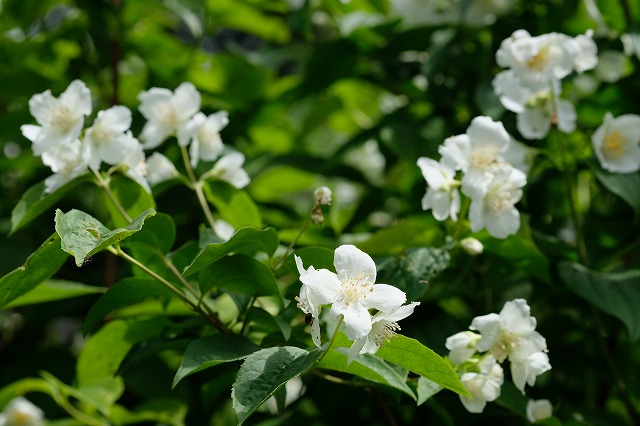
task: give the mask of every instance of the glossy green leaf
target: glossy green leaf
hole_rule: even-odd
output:
[[[45,186],[44,181],[33,186],[26,191],[13,209],[11,215],[11,229],[9,236],[32,221],[50,208],[54,206],[65,196],[73,190],[79,185],[90,180],[91,176],[86,174],[71,181],[50,194],[45,193]]]
[[[27,293],[57,272],[61,267],[69,255],[62,250],[60,238],[58,234],[54,234],[33,253],[27,259],[24,264],[1,278],[0,279],[0,308],[5,307],[9,303],[21,296]]]
[[[173,380],[173,388],[184,378],[192,374],[225,362],[240,360],[259,350],[261,348],[243,336],[230,334],[217,334],[215,335],[207,336],[194,340],[187,348],[183,355],[181,363]]]
[[[110,178],[109,185],[111,192],[131,218],[137,217],[149,209],[156,209],[155,201],[152,195],[136,182],[124,175],[115,175]],[[108,208],[115,227],[121,228],[128,226],[128,221],[105,195],[105,200],[104,205]]]
[[[152,298],[160,298],[169,299],[174,296],[174,293],[159,282],[153,279],[147,278],[143,278],[130,277],[122,280],[107,290],[92,306],[86,315],[83,324],[83,331],[85,335],[95,330],[102,319],[112,312],[118,309]]]
[[[207,182],[204,186],[205,193],[207,200],[213,204],[222,218],[229,223],[235,228],[240,228],[246,226],[252,226],[258,228],[262,228],[262,221],[259,210],[249,195],[242,190],[237,189],[225,182]]]
[[[248,356],[240,368],[232,388],[232,397],[233,407],[236,413],[239,426],[259,407],[289,380],[302,374],[316,362],[322,353],[321,349],[316,349],[310,352],[296,347],[285,346],[263,349]]]
[[[636,218],[640,215],[640,172],[630,173],[615,173],[605,170],[594,160],[588,162],[590,168],[598,180],[610,191],[620,197],[631,206],[634,211]]]
[[[162,213],[155,213],[157,214],[146,219],[144,223],[144,227],[123,242],[123,247],[131,243],[144,243],[152,247],[157,247],[161,253],[167,253],[173,246],[176,236],[176,228],[173,220],[170,215]]]
[[[313,265],[315,269],[322,269],[335,270],[334,261],[334,250],[329,249],[322,247],[305,247],[296,249],[295,254],[301,258],[305,269]],[[297,267],[292,256],[289,263],[291,271],[298,274]]]
[[[99,331],[88,339],[79,355],[76,367],[76,382],[80,388],[113,377],[117,371],[122,361],[134,345],[139,342],[159,335],[165,325],[163,320],[157,317],[139,320],[133,319],[117,319],[109,322]]]
[[[107,289],[103,287],[91,286],[84,284],[70,281],[50,279],[43,282],[32,290],[9,303],[7,308],[36,304],[60,300],[87,295],[104,293]]]
[[[283,299],[272,271],[265,265],[251,257],[237,253],[236,255],[224,257],[204,268],[200,272],[199,278],[201,292],[205,293],[213,288],[218,288],[230,291],[237,292],[250,296],[274,296],[278,298],[281,306],[283,303]]]
[[[451,259],[447,248],[423,247],[424,248],[411,249],[394,257],[388,259],[380,264],[378,268],[378,277],[377,281],[391,284],[399,288],[407,294],[408,300],[416,300],[423,296],[427,290],[429,281],[447,268]]]
[[[638,308],[640,304],[640,270],[632,270],[616,273],[605,273],[592,271],[582,265],[564,262],[559,265],[559,274],[565,285],[578,295],[600,309],[618,318],[626,325],[631,339],[636,342],[640,336],[640,314]]]
[[[407,369],[459,394],[466,395],[470,395],[460,381],[457,374],[450,364],[434,352],[416,340],[400,335],[398,335],[384,344],[376,353],[377,356]]]
[[[227,242],[208,244],[187,268],[183,273],[184,276],[188,276],[198,271],[214,262],[232,252],[239,253],[246,253],[250,254],[259,251],[272,256],[278,246],[278,236],[276,231],[272,228],[261,230],[251,227],[247,227],[237,230]]]
[[[359,355],[351,364],[347,365],[348,352],[348,348],[338,348],[330,351],[315,367],[322,368],[351,374],[373,382],[389,386],[399,390],[416,400],[416,395],[406,383],[406,375],[402,375],[383,360],[378,357],[367,354]]]
[[[141,229],[147,217],[155,215],[154,209],[149,209],[143,212],[124,228],[119,228],[111,231],[95,218],[81,211],[73,209],[67,213],[63,213],[59,208],[56,212],[55,224],[56,232],[60,235],[61,241],[61,246],[64,251],[74,256],[77,266],[81,266],[88,257],[128,237]]]
[[[364,242],[356,244],[361,250],[367,253],[371,256],[386,256],[398,254],[410,248],[438,245],[442,244],[442,233],[439,226],[437,226],[435,220],[425,215],[424,217],[416,217],[405,220],[395,226],[381,230],[376,233],[369,239]]]

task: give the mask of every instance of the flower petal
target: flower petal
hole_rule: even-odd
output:
[[[476,345],[477,352],[484,352],[492,348],[499,339],[501,331],[500,324],[500,315],[493,313],[476,317],[472,320],[472,324],[468,327],[472,330],[479,331],[482,336]]]
[[[341,284],[336,274],[325,269],[317,270],[313,269],[300,276],[300,280],[303,284],[307,285],[310,291],[317,295],[320,304],[327,304],[332,303],[338,299],[341,294]]]
[[[397,310],[402,305],[406,302],[406,294],[401,290],[393,286],[386,284],[375,284],[373,287],[373,291],[360,301],[365,308],[369,309],[373,308],[386,313],[390,313]]]
[[[345,334],[351,341],[365,337],[371,331],[372,325],[370,312],[360,304],[352,302],[347,304],[342,299],[332,304],[331,312],[337,315],[344,315]]]
[[[334,263],[338,277],[341,282],[345,282],[351,279],[364,280],[368,282],[375,283],[376,275],[376,266],[373,260],[369,255],[352,245],[342,245],[335,250],[334,259]]]

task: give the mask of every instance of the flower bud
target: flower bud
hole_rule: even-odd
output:
[[[528,420],[533,423],[546,419],[552,416],[552,412],[553,408],[549,400],[543,399],[541,400],[529,400],[526,407],[526,412]]]
[[[318,188],[314,191],[315,205],[331,205],[332,199],[332,192],[327,186],[323,186]]]
[[[476,239],[471,237],[460,240],[460,245],[465,252],[472,256],[476,256],[477,255],[482,254],[484,248],[482,243]]]

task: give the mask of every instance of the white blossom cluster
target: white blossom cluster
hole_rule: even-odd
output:
[[[420,157],[417,161],[428,186],[422,201],[423,210],[431,209],[435,218],[440,221],[450,218],[457,222],[461,204],[460,191],[471,200],[469,215],[471,229],[474,233],[485,228],[495,238],[504,238],[517,232],[520,226],[520,215],[515,205],[522,197],[522,188],[526,183],[526,176],[524,172],[514,167],[507,160],[508,151],[522,150],[511,138],[500,122],[493,121],[490,117],[480,116],[473,119],[466,133],[447,138],[438,150],[441,155],[439,162],[427,157]],[[456,179],[457,170],[462,172],[461,180]]]
[[[191,83],[183,83],[173,92],[163,88],[153,88],[138,95],[141,113],[147,120],[138,139],[131,133],[132,113],[127,107],[119,105],[98,112],[91,126],[85,129],[85,118],[92,114],[92,101],[90,91],[83,81],[74,80],[58,98],[54,97],[49,90],[31,97],[29,101],[29,108],[38,125],[29,124],[21,126],[22,134],[31,141],[34,155],[41,156],[43,163],[51,168],[53,174],[45,180],[45,191],[50,193],[79,176],[89,171],[99,172],[102,163],[118,168],[150,192],[150,186],[179,175],[172,162],[159,152],[155,152],[147,158],[143,150],[156,148],[170,136],[175,135],[180,146],[189,148],[191,166],[195,167],[201,161],[217,161],[206,176],[226,181],[239,188],[246,186],[251,178],[242,168],[244,157],[241,153],[231,151],[221,156],[225,149],[219,133],[228,123],[227,113],[223,110],[206,117],[200,110],[200,94]]]
[[[330,305],[329,317],[336,319],[342,315],[345,335],[354,342],[349,350],[348,363],[352,362],[358,354],[376,352],[384,342],[392,339],[400,328],[397,322],[411,315],[419,302],[406,304],[406,294],[396,287],[386,284],[376,284],[376,265],[370,256],[352,245],[342,245],[335,250],[334,263],[337,274],[325,269],[316,270],[312,265],[305,269],[301,257],[294,256],[302,284],[298,299],[298,307],[311,318],[311,336],[317,347],[321,346],[319,316],[323,305]],[[373,309],[377,311],[373,316],[369,310]]]
[[[526,139],[543,139],[554,124],[565,134],[575,131],[577,114],[572,103],[560,97],[562,89],[562,79],[574,72],[580,73],[595,68],[598,62],[597,47],[592,38],[592,32],[573,37],[558,33],[551,33],[533,37],[525,30],[516,30],[509,38],[504,40],[496,53],[496,60],[499,66],[507,69],[499,73],[493,80],[493,89],[505,108],[517,114],[517,129]]]
[[[474,318],[469,328],[474,331],[460,332],[447,338],[446,347],[449,351],[449,358],[456,367],[462,383],[469,392],[471,397],[460,396],[461,402],[468,411],[474,413],[481,413],[488,402],[493,401],[499,397],[505,374],[500,364],[508,359],[510,363],[511,377],[516,387],[524,394],[525,385],[534,386],[538,376],[551,369],[545,338],[536,331],[536,319],[530,315],[530,308],[525,299],[515,299],[506,303],[499,314],[492,313]]]

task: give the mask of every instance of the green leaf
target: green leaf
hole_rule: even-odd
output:
[[[559,265],[559,274],[565,285],[578,295],[602,310],[620,319],[627,327],[631,340],[636,341],[640,338],[640,312],[638,308],[640,304],[640,270],[632,270],[616,273],[605,273],[592,271],[581,265],[568,262],[564,262]]]
[[[337,348],[328,352],[324,358],[318,363],[316,367],[352,374],[370,381],[390,386],[403,392],[415,400],[416,396],[406,382],[406,374],[404,377],[383,360],[378,357],[367,354],[359,355],[351,364],[347,365],[348,355],[348,349],[344,348]]]
[[[40,392],[48,394],[52,393],[51,385],[45,380],[38,378],[25,378],[10,384],[0,389],[0,410],[3,410],[6,405],[12,400],[17,397],[22,396],[29,392]]]
[[[432,381],[422,376],[420,376],[418,380],[417,391],[418,397],[417,401],[417,405],[420,405],[439,392],[443,389],[443,387]]]
[[[227,242],[208,244],[187,268],[182,275],[187,276],[199,271],[214,262],[232,252],[241,253],[253,253],[257,251],[263,252],[267,254],[271,257],[278,246],[278,236],[276,231],[272,228],[261,230],[251,227],[247,227],[237,230]]]
[[[302,374],[316,362],[322,354],[322,350],[316,349],[310,352],[296,347],[285,346],[263,349],[248,356],[240,368],[232,388],[232,397],[233,407],[236,413],[239,426],[259,407],[283,385],[289,380]]]
[[[284,302],[281,295],[275,278],[271,270],[266,266],[260,262],[248,256],[241,254],[223,257],[210,265],[202,269],[199,276],[200,288],[204,294],[213,288],[219,288],[230,291],[237,292],[250,296],[276,296],[281,306]]]
[[[174,387],[184,378],[192,374],[225,362],[240,360],[259,350],[261,348],[243,336],[228,334],[217,334],[197,339],[191,342],[184,353],[182,359],[180,366],[174,378],[172,387]]]
[[[299,256],[302,260],[305,268],[312,266],[316,269],[322,269],[335,270],[334,263],[334,250],[322,247],[304,247],[295,250],[295,254]],[[297,274],[297,267],[292,257],[289,263],[291,271]]]
[[[110,190],[130,217],[136,217],[150,209],[156,210],[155,200],[152,195],[136,182],[124,175],[115,175],[110,178],[109,183]],[[128,222],[110,200],[105,199],[105,205],[108,209],[111,215],[114,225],[119,228],[127,226]]]
[[[17,298],[27,293],[45,280],[49,278],[59,270],[68,256],[65,252],[61,250],[61,242],[58,234],[54,234],[33,253],[29,256],[23,265],[17,268],[0,279],[0,309]]]
[[[75,282],[63,280],[46,280],[32,290],[9,303],[6,308],[11,308],[66,299],[81,296],[93,294],[100,294],[106,291],[104,287],[91,286]]]
[[[379,273],[378,281],[391,284],[403,290],[407,295],[408,300],[416,300],[423,296],[428,288],[428,281],[436,276],[449,266],[450,258],[449,251],[445,248],[425,248],[411,249],[397,256],[388,259],[380,264],[378,269]]]
[[[266,311],[265,309],[254,306],[247,311],[245,321],[253,323],[252,330],[255,326],[261,330],[277,331],[281,332],[286,342],[291,337],[292,329],[288,322],[282,320],[279,316],[275,316]]]
[[[28,189],[22,196],[14,208],[11,214],[11,229],[9,235],[11,235],[24,226],[58,203],[58,201],[74,189],[80,184],[90,180],[91,175],[86,174],[71,181],[50,194],[45,193],[45,185],[43,181]]]
[[[86,341],[79,355],[76,367],[76,381],[79,388],[113,377],[117,371],[120,364],[134,344],[159,335],[165,325],[160,317],[152,317],[144,320],[124,319],[118,319],[109,322],[99,331]]]
[[[89,215],[81,211],[73,209],[65,214],[59,208],[56,212],[55,222],[56,224],[55,228],[61,239],[61,246],[64,251],[74,256],[77,266],[81,266],[87,258],[111,245],[124,239],[142,229],[144,222],[147,217],[155,215],[155,211],[152,208],[145,211],[124,228],[119,228],[112,231],[105,227],[101,222]]]
[[[551,282],[549,269],[550,263],[546,256],[537,247],[531,236],[531,231],[527,222],[523,221],[517,234],[508,237],[504,239],[499,239],[491,237],[486,230],[480,232],[476,236],[482,243],[486,251],[494,253],[503,258],[511,261],[520,269],[548,283]]]
[[[361,250],[367,253],[371,256],[386,256],[398,254],[410,248],[418,247],[431,246],[435,244],[441,244],[442,234],[440,227],[435,224],[435,219],[426,216],[407,219],[397,225],[379,231],[368,240],[364,242],[356,244]]]
[[[613,173],[603,169],[594,159],[587,163],[598,180],[610,191],[620,197],[631,206],[634,211],[636,219],[640,214],[640,172],[630,173]]]
[[[129,277],[122,280],[113,286],[92,305],[84,320],[83,327],[83,333],[86,335],[95,330],[102,319],[110,313],[117,309],[127,306],[152,298],[163,298],[167,299],[174,297],[174,293],[159,282],[154,279]]]
[[[384,344],[375,354],[381,358],[394,363],[426,378],[450,390],[462,395],[470,396],[468,392],[461,383],[457,374],[451,365],[434,352],[416,340],[400,335],[398,335]]]
[[[152,247],[156,247],[163,253],[167,253],[173,246],[176,235],[176,228],[173,220],[170,215],[162,213],[156,213],[156,215],[148,218],[144,223],[144,227],[130,237],[121,245],[125,246],[131,243],[143,243]]]
[[[207,182],[204,186],[205,195],[208,201],[214,205],[223,219],[228,222],[235,228],[241,228],[245,226],[252,226],[258,228],[262,228],[262,221],[259,210],[249,195],[242,190],[237,189],[225,182]]]

